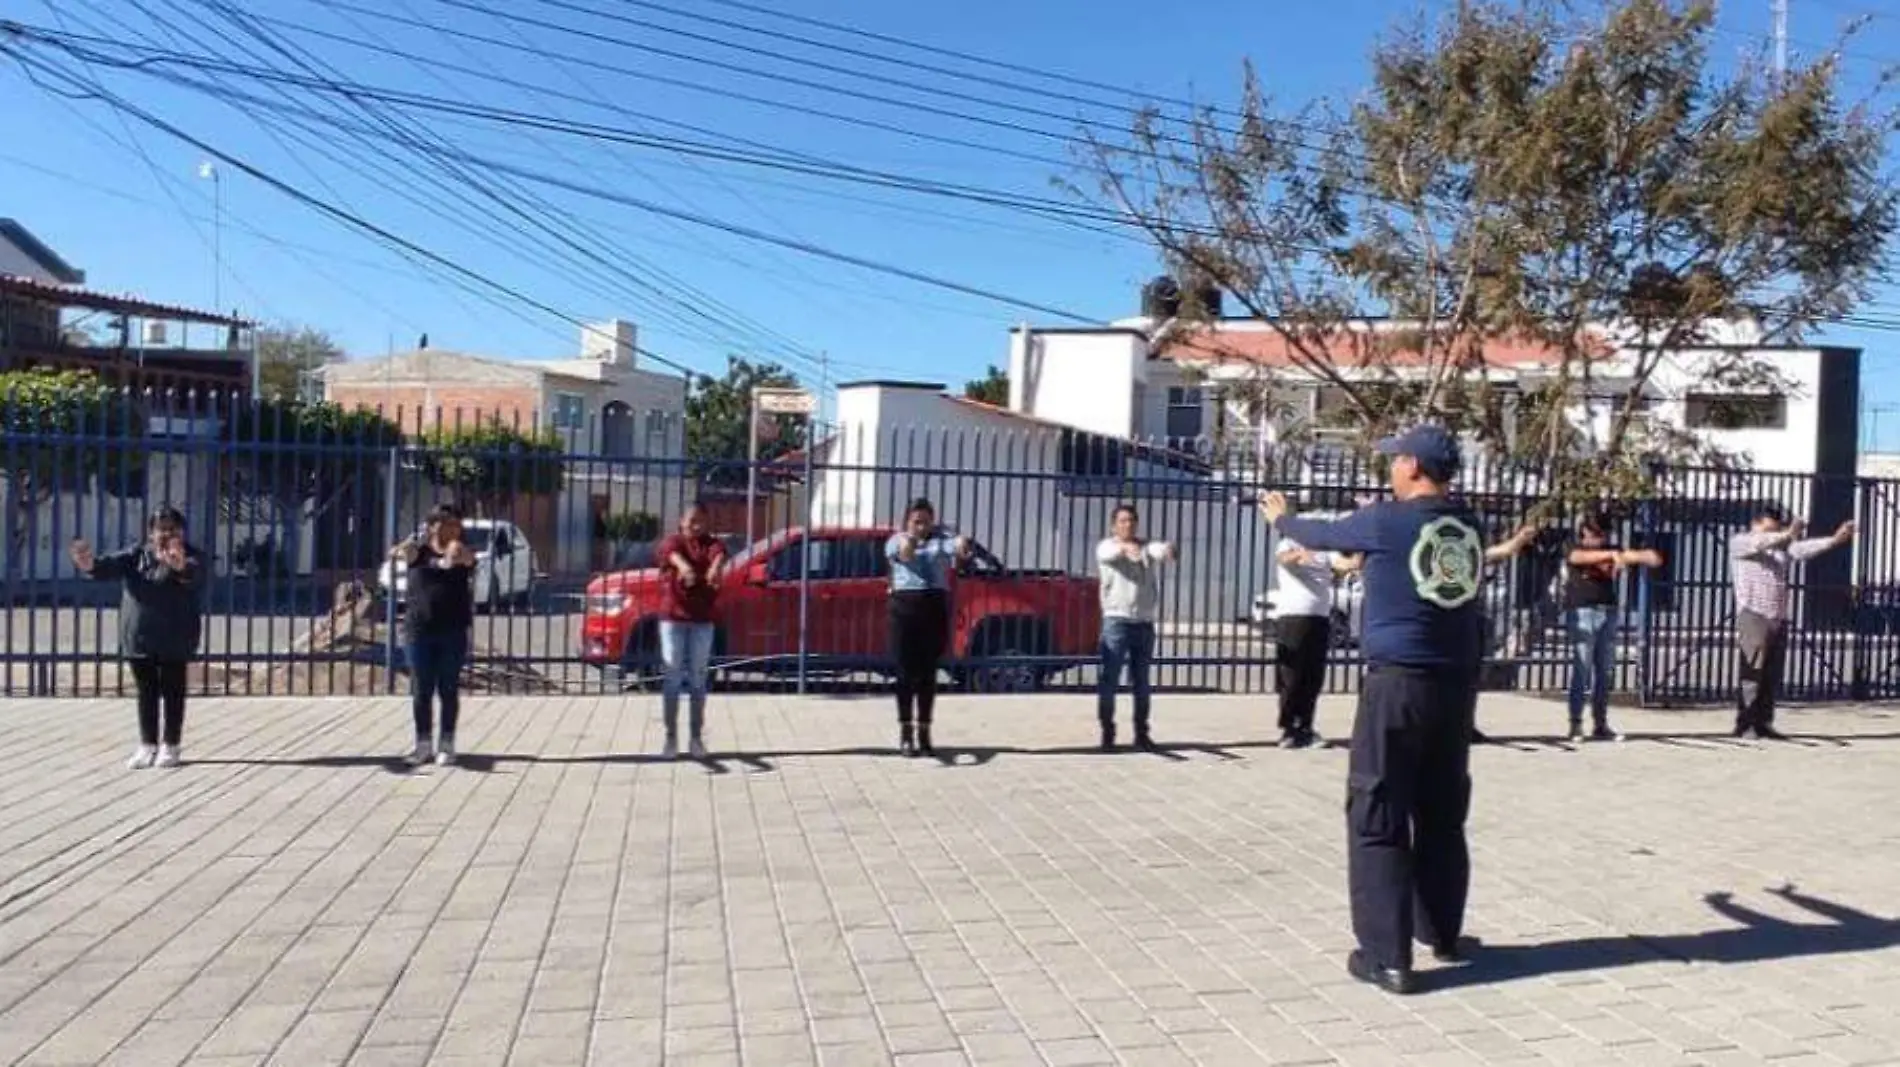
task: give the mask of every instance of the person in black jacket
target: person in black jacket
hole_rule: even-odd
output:
[[[130,665],[136,684],[140,742],[127,764],[130,769],[179,766],[186,695],[186,667],[197,652],[202,629],[202,555],[185,541],[183,516],[175,508],[163,507],[148,519],[146,542],[100,557],[85,540],[75,540],[69,551],[76,569],[87,578],[122,583],[120,652]]]
[[[459,676],[468,655],[474,612],[472,578],[477,558],[462,540],[462,515],[453,505],[440,504],[430,512],[423,535],[400,542],[391,549],[390,559],[405,566],[405,633],[407,658],[410,670],[415,746],[408,761],[417,767],[433,761],[442,766],[452,766],[456,759],[455,735],[459,711]],[[441,711],[440,734],[435,733],[432,700],[439,697]]]

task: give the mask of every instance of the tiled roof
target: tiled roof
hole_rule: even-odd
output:
[[[1270,367],[1298,367],[1304,358],[1279,330],[1251,324],[1248,328],[1203,328],[1184,334],[1156,352],[1157,358],[1178,362],[1238,362]],[[1342,367],[1365,366],[1374,364],[1395,366],[1418,365],[1424,361],[1417,349],[1391,348],[1396,339],[1406,336],[1404,326],[1383,326],[1343,330],[1312,347],[1323,349],[1332,365]],[[1554,366],[1562,362],[1562,352],[1554,346],[1533,339],[1498,340],[1487,342],[1483,360],[1490,367]],[[1601,354],[1611,354],[1606,345]]]
[[[0,291],[64,307],[89,309],[151,319],[248,328],[255,325],[252,321],[178,305],[163,304],[124,294],[112,294],[73,285],[54,285],[19,276],[0,274]]]

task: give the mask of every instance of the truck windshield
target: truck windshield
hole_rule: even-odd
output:
[[[780,532],[761,539],[731,555],[727,565],[730,572],[739,573],[754,560],[788,540],[790,536],[787,532]]]

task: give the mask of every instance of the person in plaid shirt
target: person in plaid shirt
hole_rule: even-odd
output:
[[[1844,522],[1831,537],[1803,538],[1804,523],[1788,524],[1778,508],[1768,507],[1754,518],[1749,531],[1735,535],[1730,545],[1731,567],[1737,605],[1737,635],[1741,658],[1741,676],[1734,736],[1741,739],[1751,733],[1763,740],[1785,740],[1773,725],[1775,696],[1784,669],[1787,620],[1790,613],[1789,578],[1792,565],[1849,543],[1855,532],[1854,522]]]

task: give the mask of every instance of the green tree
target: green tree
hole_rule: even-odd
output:
[[[1091,144],[1095,197],[1138,220],[1170,269],[1189,283],[1214,283],[1282,341],[1292,367],[1244,372],[1240,384],[1265,395],[1322,385],[1339,394],[1363,438],[1419,417],[1436,417],[1546,471],[1560,494],[1585,497],[1640,491],[1650,459],[1724,459],[1648,415],[1658,369],[1678,350],[1749,338],[1711,359],[1699,388],[1772,390],[1785,384],[1752,348],[1799,341],[1820,324],[1851,312],[1875,284],[1895,222],[1897,187],[1881,171],[1889,126],[1884,115],[1841,99],[1837,51],[1777,76],[1763,64],[1715,59],[1712,0],[1470,1],[1437,18],[1403,26],[1374,49],[1369,87],[1349,108],[1318,100],[1284,118],[1273,110],[1249,67],[1238,117],[1207,110],[1180,121],[1145,112],[1127,145]],[[1556,355],[1544,371],[1504,382],[1485,354],[1502,343],[1534,345]],[[1219,342],[1185,310],[1173,338],[1220,359]],[[1603,410],[1603,433],[1578,434],[1575,411]],[[1410,329],[1370,328],[1385,315],[1410,322]]]
[[[998,407],[1008,407],[1010,383],[1006,371],[991,364],[987,370],[985,377],[967,382],[964,387],[963,394],[968,399]]]
[[[245,499],[267,503],[273,515],[268,530],[276,550],[266,553],[261,545],[251,545],[246,562],[254,572],[273,573],[299,560],[303,526],[348,491],[381,481],[391,448],[403,442],[400,428],[380,413],[366,408],[348,409],[333,403],[303,401],[295,398],[273,397],[239,405],[224,428],[227,446],[221,473],[225,490],[221,501],[226,507]]]
[[[85,491],[95,487],[94,475],[101,475],[97,489],[111,490],[122,484],[144,489],[144,452],[135,445],[145,434],[145,427],[128,393],[110,387],[90,371],[37,368],[0,372],[0,427],[7,439],[0,455],[0,477],[6,480],[5,535],[8,580],[20,577],[37,516],[45,504],[59,491]]]
[[[327,365],[347,358],[342,348],[328,333],[311,327],[281,324],[258,329],[255,340],[259,365],[260,392],[264,397],[301,398],[304,392],[305,375]]]
[[[702,482],[713,485],[736,486],[746,484],[745,461],[748,451],[752,391],[757,388],[789,388],[798,386],[797,378],[777,363],[755,363],[731,356],[723,378],[701,377],[687,394],[685,417],[686,453]],[[766,461],[797,447],[802,419],[792,416],[770,416],[762,420],[759,458]]]
[[[467,506],[482,515],[504,514],[515,499],[557,493],[564,486],[566,449],[558,433],[551,430],[535,432],[512,427],[497,418],[471,426],[441,427],[423,434],[420,442],[424,474],[434,485],[450,490]]]

